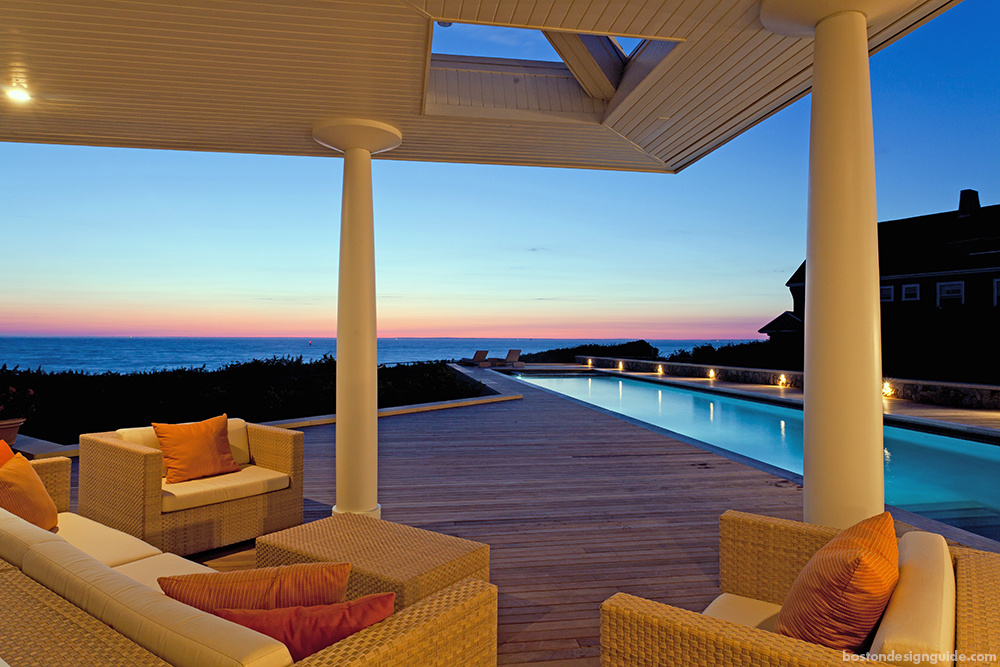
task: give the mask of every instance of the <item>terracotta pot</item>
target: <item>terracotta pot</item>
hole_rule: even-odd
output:
[[[18,432],[20,426],[26,421],[23,417],[14,419],[0,420],[0,438],[8,443],[8,445],[13,445],[16,439]]]

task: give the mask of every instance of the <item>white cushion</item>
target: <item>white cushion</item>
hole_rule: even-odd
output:
[[[161,550],[135,537],[76,514],[65,512],[58,514],[58,526],[56,534],[75,547],[109,567],[113,567],[159,554]]]
[[[20,569],[22,565],[23,558],[32,545],[43,542],[56,541],[62,541],[54,533],[45,530],[5,510],[0,507],[0,558]]]
[[[200,573],[213,573],[214,569],[186,559],[171,553],[161,553],[156,555],[119,566],[113,569],[154,590],[163,593],[157,581],[158,577],[173,576]]]
[[[250,463],[250,454],[246,424],[245,420],[231,417],[228,421],[228,437],[232,456],[238,465],[243,466]],[[152,426],[117,429],[117,432],[124,440],[160,450],[159,442]]]
[[[940,535],[919,531],[910,531],[899,540],[899,577],[872,645],[871,652],[898,658],[887,662],[899,665],[952,664],[951,658],[955,648],[955,620],[956,586],[953,565],[945,539]],[[906,655],[923,657],[925,661],[906,660],[902,658]]]
[[[164,479],[161,483],[162,512],[166,513],[248,497],[283,489],[289,487],[290,479],[286,474],[265,468],[251,465],[236,472],[171,484]]]
[[[743,625],[773,632],[781,605],[723,592],[704,610],[703,615]]]
[[[287,648],[276,640],[169,598],[102,564],[65,542],[52,542],[35,545],[24,557],[24,573],[128,638],[175,667],[286,667],[293,663]]]

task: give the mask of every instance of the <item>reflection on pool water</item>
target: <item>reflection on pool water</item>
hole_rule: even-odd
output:
[[[546,377],[523,375],[522,380],[636,419],[798,474],[802,473],[803,414],[800,410],[630,379],[605,376]],[[886,502],[997,539],[1000,525],[1000,485],[996,482],[1000,469],[1000,446],[887,426],[884,430],[885,484]]]

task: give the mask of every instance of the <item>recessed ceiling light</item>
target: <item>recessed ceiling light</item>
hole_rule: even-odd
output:
[[[8,90],[7,93],[8,97],[20,102],[25,102],[30,100],[31,96],[25,88],[17,87]]]

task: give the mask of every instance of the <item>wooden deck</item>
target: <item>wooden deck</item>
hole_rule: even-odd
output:
[[[487,543],[491,546],[491,581],[499,587],[499,662],[505,665],[543,665],[547,667],[596,667],[599,663],[599,604],[618,590],[698,611],[718,594],[718,515],[730,508],[789,518],[801,518],[801,487],[533,387],[503,377],[525,396],[522,400],[379,419],[381,501],[384,519]],[[335,497],[334,425],[306,427],[305,520],[328,517]],[[252,552],[244,550],[204,561],[217,568],[252,567]]]

